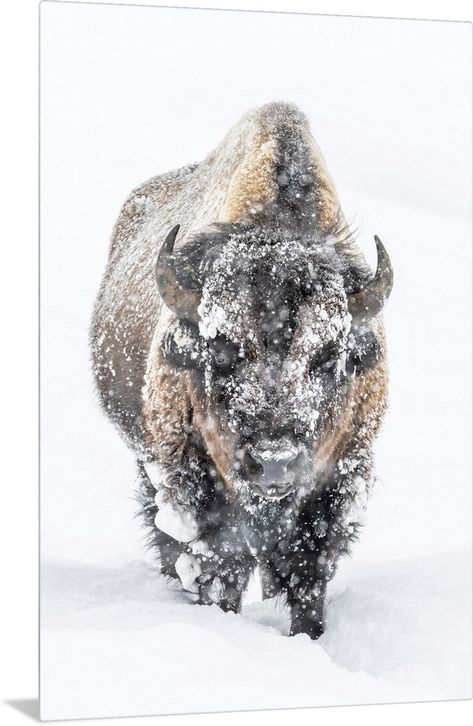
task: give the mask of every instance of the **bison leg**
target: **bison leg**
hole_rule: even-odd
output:
[[[161,573],[169,577],[178,578],[178,574],[176,570],[176,562],[184,551],[182,544],[156,528],[154,532],[152,546],[155,550],[159,558]]]
[[[320,497],[308,499],[298,518],[297,525],[290,539],[279,543],[279,552],[273,554],[271,560],[273,578],[284,593],[291,612],[291,635],[306,633],[313,639],[320,637],[324,631],[324,609],[327,585],[334,575],[339,558],[349,553],[351,542],[357,537],[358,525],[356,521],[350,521],[353,503],[356,504],[357,488],[350,489],[349,480],[341,479],[330,489],[326,489]]]
[[[297,552],[287,553],[281,556],[273,556],[262,565],[265,597],[275,596],[280,593],[284,593],[291,616],[291,623],[290,636],[302,633],[308,634],[313,640],[321,636],[324,630],[324,608],[326,588],[328,578],[325,572],[318,566],[316,553],[312,551],[298,548]]]
[[[307,634],[312,639],[317,639],[324,633],[324,609],[325,603],[326,583],[322,580],[318,580],[312,588],[307,589],[306,587],[300,588],[295,587],[287,589],[287,601],[291,610],[291,625],[290,634],[291,636],[302,633]]]
[[[242,596],[247,586],[249,578],[254,566],[254,560],[250,557],[244,554],[222,558],[217,554],[201,563],[202,572],[197,581],[199,588],[199,594],[198,603],[207,605],[216,604],[223,610],[228,611],[239,612],[241,605]]]
[[[328,510],[324,512],[326,519],[322,520],[312,516],[315,512],[308,510],[312,517],[307,519],[307,512],[300,518],[298,526],[289,540],[281,541],[276,551],[268,556],[262,568],[265,573],[264,581],[267,594],[284,593],[291,613],[291,625],[290,636],[302,633],[308,634],[312,639],[316,639],[324,633],[324,609],[327,584],[335,573],[337,561],[341,555],[348,551],[348,538],[336,518],[329,519]],[[317,530],[317,523],[324,522],[323,536]]]
[[[137,498],[140,505],[140,509],[139,514],[142,518],[148,530],[148,544],[150,548],[156,554],[159,561],[162,574],[174,578],[178,578],[178,574],[175,567],[177,561],[180,556],[185,550],[185,546],[155,526],[155,517],[158,510],[155,500],[156,490],[148,475],[142,462],[137,461],[138,473],[138,483]]]

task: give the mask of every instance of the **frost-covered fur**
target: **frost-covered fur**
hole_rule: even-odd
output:
[[[358,326],[348,313],[347,294],[359,288],[372,276],[344,221],[336,193],[304,116],[291,104],[273,103],[248,113],[204,161],[147,181],[128,198],[116,223],[108,262],[90,330],[94,370],[102,406],[138,456],[142,511],[150,530],[150,542],[159,552],[163,572],[180,580],[202,602],[237,611],[252,569],[259,564],[266,596],[284,592],[292,615],[292,633],[304,632],[315,638],[322,632],[325,587],[358,529],[372,481],[372,444],[380,425],[386,402],[385,344],[381,315]],[[183,270],[192,263],[201,276],[202,292],[198,324],[177,318],[160,300],[154,274],[157,253],[171,226],[181,224],[176,246],[176,268]],[[265,442],[263,454],[275,458],[293,450],[300,458],[295,492],[273,501],[257,494],[243,472],[242,451]]]

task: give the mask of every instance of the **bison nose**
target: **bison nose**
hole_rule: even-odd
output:
[[[281,452],[275,452],[270,455],[266,452],[246,449],[242,464],[243,463],[246,475],[258,493],[269,498],[280,498],[286,495],[292,491],[294,487],[294,472],[291,466],[298,457],[298,452],[293,451]]]
[[[270,484],[276,482],[282,481],[287,475],[291,464],[297,457],[297,453],[293,452],[294,451],[279,454],[278,456],[269,456],[262,452],[252,451],[250,455],[262,469],[260,477],[260,483],[266,483]]]

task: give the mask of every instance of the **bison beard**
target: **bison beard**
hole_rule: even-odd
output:
[[[325,591],[340,558],[356,537],[372,481],[372,446],[386,406],[386,362],[381,310],[392,286],[392,268],[382,243],[377,237],[378,269],[372,275],[343,219],[335,191],[300,111],[286,104],[271,104],[247,115],[218,149],[200,164],[149,182],[126,203],[115,229],[109,263],[92,321],[91,343],[96,379],[103,407],[137,454],[141,511],[164,574],[179,579],[197,602],[237,612],[253,569],[259,566],[265,598],[283,593],[291,612],[291,634],[304,633],[315,639],[323,632]],[[168,218],[181,222],[170,230],[163,231]],[[221,169],[232,167],[228,178]]]

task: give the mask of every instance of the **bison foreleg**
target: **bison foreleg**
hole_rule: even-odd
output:
[[[245,554],[222,557],[215,553],[212,558],[207,558],[200,563],[202,573],[197,579],[199,590],[199,596],[198,603],[203,604],[217,604],[222,610],[227,611],[239,612],[242,596],[247,586],[249,578],[254,566],[254,560]]]
[[[326,587],[326,582],[322,579],[318,579],[312,586],[296,587],[288,587],[286,593],[287,601],[291,611],[291,622],[290,635],[292,636],[301,633],[309,635],[310,638],[315,639],[319,638],[324,632],[324,614]]]
[[[170,536],[156,527],[155,523],[155,519],[158,509],[156,502],[156,489],[147,473],[143,462],[137,461],[138,477],[137,482],[138,484],[137,497],[140,507],[138,513],[142,518],[148,530],[148,547],[158,556],[161,571],[164,575],[178,579],[178,574],[175,568],[175,565],[180,555],[186,551],[185,545]]]
[[[324,606],[327,581],[329,577],[324,566],[317,561],[317,554],[308,548],[304,548],[299,541],[293,551],[288,551],[281,555],[273,556],[265,562],[262,568],[265,574],[266,590],[266,596],[273,596],[283,592],[290,610],[291,620],[290,636],[300,633],[308,634],[313,640],[321,636],[324,630]]]
[[[366,498],[364,480],[358,471],[350,477],[339,478],[317,498],[307,500],[306,505],[299,515],[297,526],[291,539],[273,564],[279,575],[280,588],[285,592],[287,601],[291,611],[291,635],[305,633],[315,640],[324,632],[324,608],[327,585],[334,575],[340,557],[349,553],[351,543],[356,537],[359,526],[357,522],[357,513]]]

